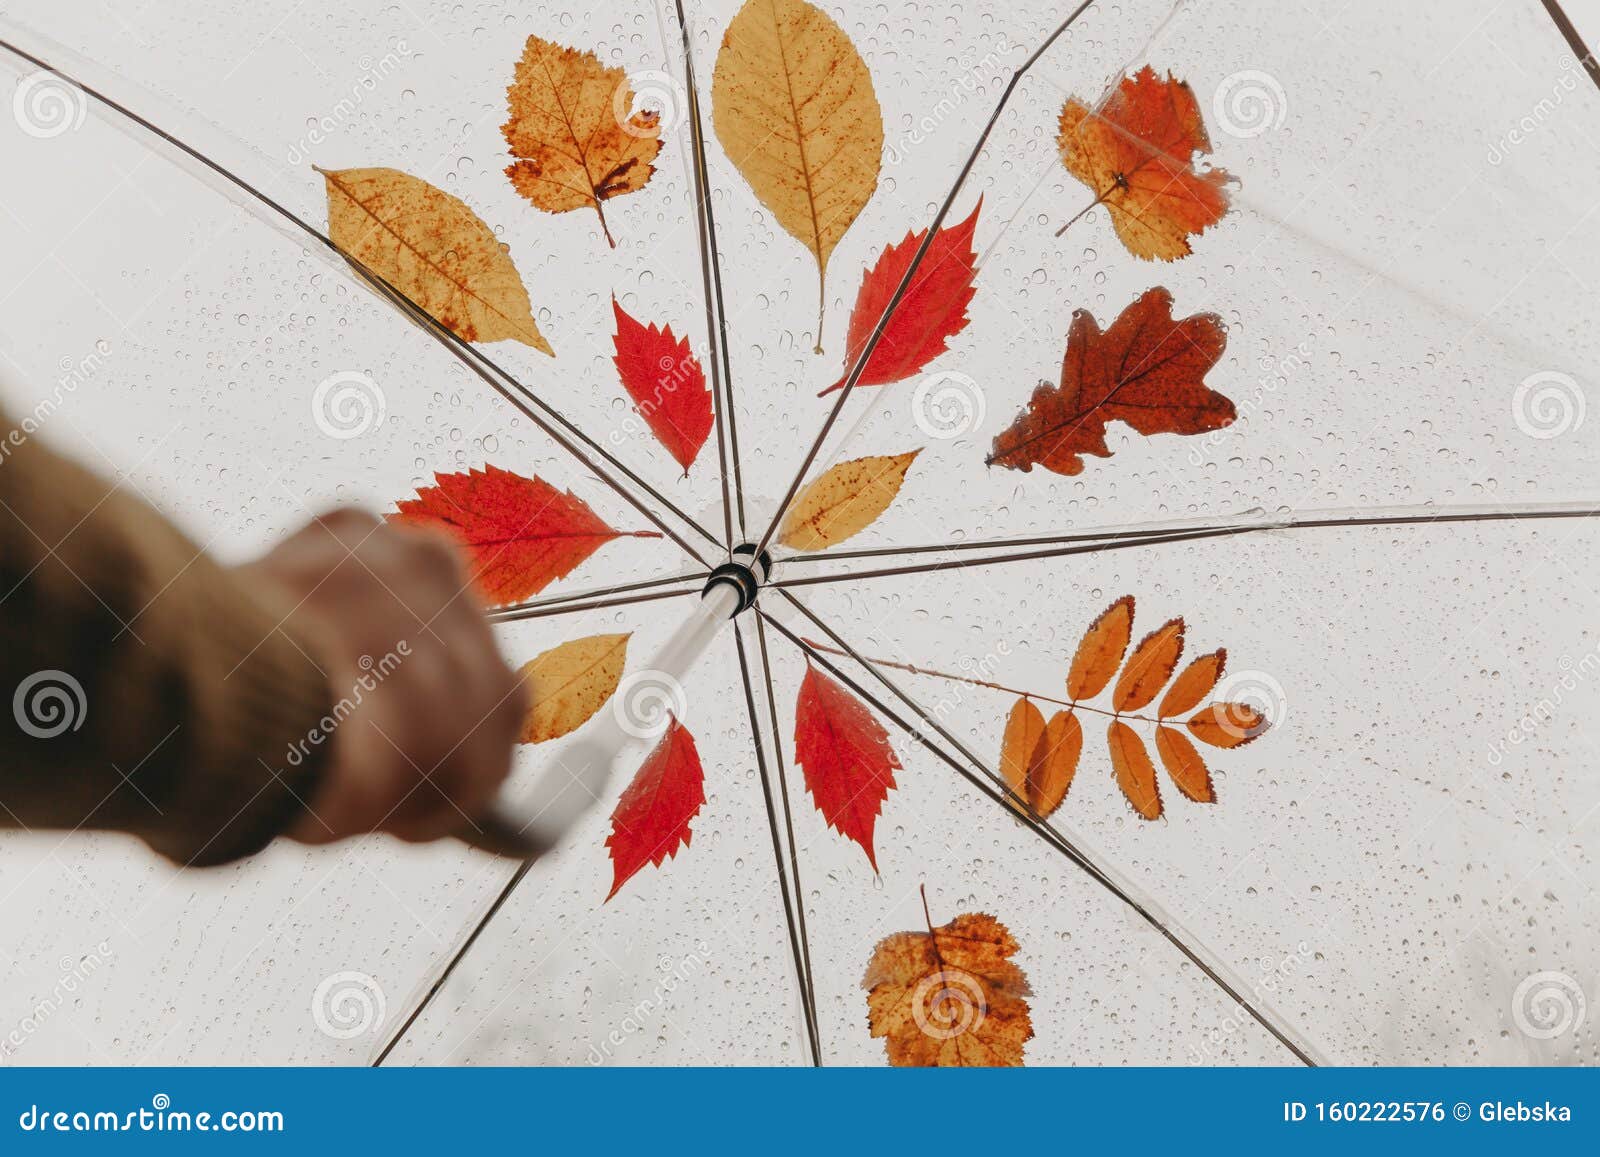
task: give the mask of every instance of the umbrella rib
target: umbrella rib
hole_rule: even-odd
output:
[[[682,0],[675,0],[684,60],[694,183],[706,318],[718,434],[725,530],[729,548],[733,545],[735,515],[741,538],[747,531],[741,457],[739,449],[725,308],[703,124],[689,30]],[[729,493],[729,461],[732,467],[732,500]]]
[[[537,602],[492,610],[487,614],[491,622],[502,623],[557,617],[594,610],[602,610],[700,593],[702,587],[696,585],[674,589],[641,591],[636,593],[584,599],[580,598],[558,601],[547,604]]]
[[[673,584],[702,582],[709,577],[709,571],[692,571],[621,584],[609,584],[572,592],[566,592],[493,608],[487,612],[491,619],[509,615],[514,612],[535,609],[567,603],[668,586]]]
[[[1195,965],[1201,972],[1305,1065],[1314,1067],[1323,1063],[1316,1049],[1282,1019],[1245,995],[1246,986],[1223,961],[1211,958],[1179,934],[1180,926],[1131,880],[1116,878],[1053,826],[1033,814],[999,775],[880,670],[859,655],[840,635],[791,593],[781,592],[787,600],[916,716],[922,726],[912,726],[844,673],[826,656],[764,611],[759,612],[809,657],[841,679],[879,711],[990,798],[1002,806],[1144,920]],[[954,748],[971,766],[964,764],[924,734],[930,728]]]
[[[1571,50],[1595,84],[1600,88],[1600,62],[1597,62],[1594,54],[1585,43],[1558,0],[1543,0],[1544,7]]]
[[[791,897],[790,876],[780,835],[765,747],[754,691],[751,669],[742,632],[736,625],[734,634],[751,733],[763,794],[793,961],[799,986],[813,1066],[821,1066],[821,1053],[812,976],[809,967],[809,946],[801,929],[797,927],[795,908],[804,902],[797,883]],[[767,685],[770,702],[771,683]],[[774,744],[779,741],[774,730]]]
[[[1013,73],[972,149],[965,160],[893,293],[851,366],[836,400],[757,544],[757,553],[766,549],[854,389],[863,375],[868,362],[884,335],[889,322],[906,295],[915,276],[1016,88],[1025,74],[1091,6],[1094,0],[1083,0]]]
[[[629,480],[714,545],[719,545],[716,537],[583,432],[577,426],[490,359],[459,338],[388,281],[340,249],[330,237],[262,190],[99,89],[2,37],[0,48],[39,68],[55,73],[98,102],[235,187],[259,208],[265,208],[355,268],[358,273],[457,358],[661,530],[669,538],[702,563],[708,561],[641,500],[549,424],[556,423]],[[484,367],[509,382],[527,403],[518,401]]]

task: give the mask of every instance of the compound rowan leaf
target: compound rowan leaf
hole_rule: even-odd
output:
[[[1081,724],[1073,711],[1058,711],[1051,719],[1037,742],[1029,764],[1026,783],[1028,804],[1040,817],[1048,817],[1061,805],[1071,785],[1080,758],[1083,740]]]
[[[554,353],[537,328],[526,289],[508,253],[488,225],[462,201],[422,180],[391,168],[362,168],[334,171],[318,170],[324,178],[328,200],[329,237],[339,250],[382,279],[463,340],[476,343],[513,339],[549,355]]]
[[[1222,356],[1227,340],[1220,318],[1210,313],[1173,320],[1171,293],[1155,287],[1130,304],[1104,333],[1087,310],[1073,313],[1059,386],[1041,384],[1017,419],[995,439],[988,464],[1027,471],[1036,465],[1068,477],[1083,472],[1083,455],[1112,456],[1106,441],[1106,424],[1120,420],[1145,436],[1163,433],[1193,435],[1229,426],[1237,415],[1232,401],[1204,385],[1204,377]]]
[[[624,669],[629,633],[596,635],[565,642],[537,656],[522,667],[519,675],[526,686],[530,704],[519,737],[520,743],[541,743],[570,734],[595,714],[615,692]]]
[[[1145,637],[1135,649],[1114,688],[1112,702],[1118,712],[1136,711],[1149,704],[1171,676],[1182,653],[1184,642],[1184,622],[1176,617]]]
[[[606,840],[614,867],[614,883],[606,899],[612,898],[627,881],[647,864],[659,865],[691,842],[690,824],[705,802],[703,769],[693,736],[674,718],[621,797],[612,815],[612,833]]]
[[[1228,174],[1222,170],[1196,171],[1193,156],[1210,152],[1211,145],[1192,89],[1169,74],[1163,79],[1147,66],[1132,77],[1124,77],[1095,111],[1075,97],[1066,102],[1059,119],[1058,147],[1064,166],[1109,208],[1116,232],[1130,253],[1144,259],[1174,260],[1191,253],[1189,238],[1218,221],[1228,208]]]
[[[594,53],[572,49],[530,35],[507,92],[509,117],[501,129],[515,162],[504,171],[517,191],[538,208],[555,214],[591,206],[596,212],[609,245],[615,246],[602,206],[608,199],[643,188],[654,172],[653,163],[661,147],[659,114],[652,110],[632,111],[634,96],[624,69],[605,66]]]
[[[870,1035],[884,1038],[889,1064],[896,1066],[1022,1066],[1025,1043],[1033,1037],[1026,976],[1011,959],[1020,947],[1005,926],[987,913],[962,914],[943,926],[923,932],[900,932],[887,937],[876,945],[862,983],[867,992]]]
[[[605,543],[619,537],[660,537],[655,531],[616,531],[599,518],[582,500],[536,477],[526,477],[490,465],[467,473],[435,474],[436,486],[419,488],[417,498],[397,502],[398,512],[389,516],[392,520],[440,529],[454,536],[466,549],[470,572],[480,592],[491,604],[505,604],[528,598],[577,567]]]
[[[1133,596],[1123,596],[1099,615],[1086,632],[1075,652],[1067,678],[1068,697],[1075,702],[1081,702],[1097,695],[1108,685],[1121,663],[1130,639],[1135,604]]]
[[[1018,801],[1027,802],[1028,771],[1036,748],[1046,729],[1046,721],[1040,709],[1028,698],[1019,698],[1008,716],[1003,735],[999,764],[1002,775],[1014,798],[1008,800],[1014,808],[1018,806]]]
[[[1266,716],[1247,703],[1221,702],[1208,705],[1189,719],[1186,725],[1194,737],[1214,747],[1229,749],[1245,745],[1264,733],[1270,726]]]
[[[1203,803],[1215,803],[1215,791],[1209,772],[1199,752],[1183,733],[1171,727],[1159,726],[1156,732],[1156,746],[1158,754],[1177,787],[1191,801]]]
[[[862,847],[876,873],[877,869],[873,839],[874,825],[889,790],[895,786],[893,771],[901,767],[884,729],[863,704],[835,682],[808,665],[797,699],[795,730],[795,760],[802,766],[807,787],[826,823]]]
[[[867,66],[844,31],[822,10],[804,0],[747,0],[727,26],[716,61],[712,86],[713,124],[725,152],[781,226],[813,253],[819,268],[819,314],[816,352],[820,352],[827,265],[834,248],[875,191],[881,167],[883,118]]]
[[[975,293],[976,257],[972,242],[982,199],[965,222],[939,230],[867,362],[857,386],[875,386],[902,380],[922,371],[969,322],[965,312]],[[927,233],[927,229],[885,249],[875,265],[865,274],[849,321],[844,376],[818,396],[843,388],[848,374],[889,304]]]
[[[783,519],[778,537],[783,544],[799,551],[820,551],[848,539],[875,521],[893,503],[919,450],[892,456],[869,456],[840,463],[828,469],[797,494]]]
[[[650,429],[687,473],[713,427],[712,396],[703,371],[685,339],[677,339],[670,328],[638,323],[613,297],[616,325],[614,361],[623,385]]]
[[[1154,766],[1143,742],[1130,726],[1120,720],[1112,720],[1108,729],[1108,743],[1112,765],[1118,785],[1137,814],[1148,820],[1158,819],[1162,813],[1162,804]]]
[[[1224,670],[1227,653],[1225,649],[1220,648],[1213,652],[1197,657],[1180,673],[1163,698],[1158,709],[1159,717],[1165,719],[1180,715],[1193,709],[1215,686]]]

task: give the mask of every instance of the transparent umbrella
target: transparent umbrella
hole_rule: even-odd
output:
[[[44,432],[173,511],[218,554],[241,557],[331,501],[398,511],[491,466],[568,492],[620,536],[494,612],[506,654],[523,663],[595,636],[628,636],[610,700],[571,730],[525,746],[497,821],[552,848],[519,869],[460,847],[281,849],[227,872],[169,872],[117,837],[11,839],[1,858],[17,1019],[92,955],[76,1001],[26,1034],[35,1061],[380,1061],[384,1063],[875,1063],[885,1056],[861,983],[881,939],[982,911],[1006,926],[1029,988],[1029,1064],[1592,1061],[1595,940],[1592,585],[1597,449],[1584,409],[1592,378],[1596,82],[1578,29],[1554,4],[1251,6],[1209,3],[1021,4],[875,10],[754,0],[689,6],[269,9],[219,20],[204,7],[109,17],[97,8],[15,3],[3,27],[13,86],[1,335]],[[469,205],[520,273],[539,340],[463,341],[465,322],[338,235],[337,199],[381,166]],[[568,50],[628,79],[592,82],[581,140],[621,158],[559,213],[540,189],[561,167],[516,131],[520,60],[553,73]],[[1172,683],[1121,690],[1150,633],[1181,617],[1186,664],[1225,647],[1213,698],[1255,739],[1224,750],[1160,717]],[[686,338],[715,417],[697,449],[688,408],[628,390],[624,317]],[[1021,701],[1083,736],[1064,798],[1042,800],[1007,734]],[[922,1032],[963,1001],[980,1026],[996,995],[949,968],[916,990]],[[1072,674],[1086,631],[1132,609],[1114,680],[1091,692]],[[831,780],[819,760],[815,722],[850,717],[844,701],[882,730],[893,760],[854,730]],[[631,786],[680,727],[694,738],[699,776],[681,770]],[[1163,730],[1200,738],[1206,773],[1172,772]],[[794,137],[812,148],[799,190],[781,171]],[[1178,386],[1144,372],[1166,349],[1187,372]],[[657,839],[663,797],[691,818]]]

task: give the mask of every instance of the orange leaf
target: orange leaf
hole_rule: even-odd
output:
[[[713,426],[712,395],[706,385],[705,376],[686,339],[677,339],[670,328],[651,324],[647,327],[628,314],[613,297],[616,325],[614,361],[623,385],[652,432],[687,472],[706,441]]]
[[[871,1036],[885,1038],[888,1061],[893,1066],[1021,1066],[1025,1042],[1034,1036],[1026,997],[1032,994],[1025,975],[1010,959],[1021,947],[1005,927],[988,914],[961,914],[948,924],[925,932],[900,932],[885,938],[876,945],[864,978]]]
[[[1191,710],[1213,689],[1224,670],[1227,650],[1220,648],[1214,652],[1197,657],[1180,673],[1163,698],[1158,710],[1159,717],[1164,719],[1179,715]]]
[[[690,823],[704,804],[704,772],[693,737],[674,717],[665,732],[622,795],[612,815],[612,833],[606,840],[614,867],[614,883],[606,899],[612,898],[623,884],[647,864],[659,865],[691,841]]]
[[[1212,746],[1229,749],[1245,745],[1266,731],[1270,725],[1266,717],[1248,703],[1212,703],[1187,720],[1187,727],[1196,738]]]
[[[966,310],[973,297],[976,255],[972,243],[982,199],[965,221],[938,231],[903,298],[892,315],[859,380],[858,387],[888,384],[915,375],[947,348],[947,341],[967,326]],[[927,236],[927,229],[886,248],[874,266],[865,273],[850,319],[844,377],[820,393],[819,397],[842,388],[849,372],[898,287],[916,251]]]
[[[1097,696],[1110,681],[1121,662],[1130,639],[1134,610],[1133,596],[1123,596],[1106,609],[1091,625],[1081,641],[1072,661],[1067,680],[1068,697],[1076,703]]]
[[[1037,742],[1029,764],[1027,779],[1027,800],[1038,816],[1047,817],[1059,807],[1070,788],[1080,757],[1083,739],[1081,723],[1071,710],[1057,712],[1051,719]]]
[[[1059,118],[1058,148],[1066,169],[1090,188],[1110,211],[1117,234],[1131,253],[1143,259],[1175,260],[1192,252],[1188,238],[1218,221],[1228,208],[1228,174],[1221,170],[1196,172],[1193,155],[1209,153],[1211,146],[1192,89],[1169,74],[1163,79],[1147,66],[1131,78],[1126,76],[1095,111],[1076,98],[1068,99]]]
[[[1028,770],[1033,753],[1046,729],[1045,719],[1039,708],[1029,699],[1019,698],[1009,714],[1004,732],[999,763],[1004,780],[1015,798],[1007,800],[1015,807],[1028,800],[1027,789]]]
[[[473,579],[484,597],[493,604],[512,603],[529,597],[576,568],[605,543],[618,537],[660,537],[653,531],[620,532],[610,527],[573,493],[561,491],[536,476],[529,478],[490,465],[467,473],[435,474],[436,486],[419,488],[417,498],[397,502],[398,512],[388,517],[396,521],[444,530],[464,545]]]
[[[1108,730],[1108,742],[1111,760],[1118,784],[1135,811],[1145,819],[1154,820],[1162,815],[1162,805],[1154,767],[1145,745],[1132,728],[1120,720],[1112,720]]]
[[[1184,643],[1184,622],[1176,617],[1145,637],[1131,656],[1113,691],[1112,704],[1118,712],[1136,711],[1150,703],[1170,677],[1181,655]]]
[[[1156,747],[1163,764],[1181,792],[1192,801],[1204,803],[1215,803],[1215,791],[1209,772],[1199,752],[1183,733],[1171,727],[1159,726],[1156,733]]]
[[[1067,477],[1083,472],[1085,455],[1112,456],[1106,440],[1107,423],[1120,420],[1145,436],[1163,433],[1193,435],[1229,426],[1237,415],[1232,401],[1204,385],[1205,374],[1219,361],[1227,343],[1220,317],[1204,313],[1174,321],[1170,292],[1155,287],[1130,304],[1104,333],[1087,310],[1075,311],[1070,327],[1059,386],[1040,385],[1016,420],[994,440],[988,464],[1027,471],[1036,465]]]
[[[802,766],[806,785],[824,819],[839,832],[861,845],[876,873],[877,869],[873,840],[875,823],[889,790],[895,786],[893,771],[901,767],[885,731],[865,706],[840,685],[808,666],[797,700],[795,731],[796,762]]]

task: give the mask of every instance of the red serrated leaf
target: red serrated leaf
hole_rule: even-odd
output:
[[[876,386],[901,380],[916,374],[947,348],[947,341],[967,326],[966,310],[973,297],[976,255],[972,245],[981,199],[969,218],[938,232],[867,363],[857,386]],[[850,369],[889,303],[928,230],[924,230],[884,249],[875,266],[865,273],[853,310],[848,330],[845,376],[818,396],[841,389]]]
[[[606,840],[614,867],[614,883],[606,899],[612,898],[624,884],[647,864],[659,865],[691,841],[689,825],[705,802],[703,769],[693,737],[674,717],[665,732],[622,795],[612,815],[612,833]]]
[[[686,340],[676,338],[669,327],[661,327],[653,323],[647,327],[628,314],[613,297],[613,306],[617,327],[614,359],[623,385],[650,429],[687,473],[713,427],[712,394],[706,386],[704,372]]]
[[[885,730],[865,706],[835,681],[808,667],[797,698],[795,732],[796,760],[802,767],[806,784],[827,823],[862,846],[873,868],[877,872],[873,839],[874,825],[889,790],[894,787],[893,770],[901,768]]]
[[[485,597],[494,604],[512,603],[529,597],[576,568],[606,542],[618,537],[660,537],[655,531],[618,532],[598,517],[582,500],[536,477],[526,477],[490,465],[467,473],[435,474],[436,486],[419,488],[418,498],[398,501],[398,513],[388,516],[395,521],[445,530],[465,546],[473,579]]]

